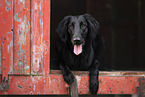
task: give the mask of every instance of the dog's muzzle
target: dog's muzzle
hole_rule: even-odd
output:
[[[82,51],[82,43],[83,43],[79,37],[73,39],[74,51],[73,52],[77,55],[79,55]]]

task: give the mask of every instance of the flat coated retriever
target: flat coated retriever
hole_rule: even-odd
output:
[[[60,38],[61,39],[56,42],[57,54],[57,62],[58,66],[62,71],[64,80],[67,84],[71,84],[74,82],[74,78],[75,78],[71,71],[72,70],[80,70],[89,71],[89,80],[90,82],[89,89],[91,93],[92,94],[96,94],[98,90],[99,85],[98,78],[99,72],[99,68],[102,67],[101,64],[104,53],[105,48],[104,39],[102,35],[99,31],[99,24],[92,16],[88,14],[83,14],[85,15],[71,16],[66,16],[59,24],[56,30]]]

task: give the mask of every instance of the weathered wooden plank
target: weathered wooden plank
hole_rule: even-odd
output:
[[[2,74],[2,47],[1,36],[0,37],[0,74]]]
[[[145,97],[145,78],[140,78],[139,81],[139,86],[138,91],[139,89],[138,93],[138,97]]]
[[[10,41],[8,36],[4,34],[2,37],[2,78],[4,79],[5,76],[8,80],[8,74],[10,71],[10,67],[11,63],[10,65],[11,59],[9,58],[11,58],[9,54],[9,41]],[[9,55],[9,56],[8,57],[8,55]]]
[[[70,85],[70,91],[71,97],[78,97],[78,92],[77,79],[73,80],[75,81]]]
[[[68,85],[65,83],[61,74],[54,74],[56,75],[42,76],[9,76],[9,90],[8,92],[4,92],[0,91],[0,94],[50,94],[48,95],[55,94],[69,94],[69,85]],[[142,74],[141,76],[129,76],[129,75],[125,77],[123,76],[99,76],[99,89],[98,94],[137,94],[138,90],[137,88],[139,85],[138,78],[143,78]],[[75,75],[76,80],[77,78],[78,92],[80,94],[89,94],[89,76],[85,75],[81,76],[82,75]]]
[[[49,69],[50,65],[50,0],[44,0],[44,70],[45,76],[49,74],[49,71],[50,67]]]
[[[43,13],[44,8],[44,4],[43,0],[31,0],[31,74],[36,75],[36,74],[39,75],[44,73],[43,59],[44,57],[44,39],[43,24],[43,19],[44,11]]]
[[[0,37],[0,74],[2,74],[2,43],[1,38],[2,40],[1,34]]]
[[[3,79],[5,75],[8,79],[8,73],[12,72],[13,58],[13,0],[0,0],[1,4],[0,2],[0,51],[1,49],[0,54],[0,73],[2,73],[2,77]],[[2,72],[1,70],[2,68]]]
[[[29,74],[30,72],[30,0],[14,0],[14,74]]]
[[[116,76],[124,77],[122,76],[126,77],[129,76],[133,76],[137,77],[138,76],[143,76],[141,77],[145,76],[145,71],[99,71],[99,75],[102,76],[113,76],[111,77]],[[85,75],[89,75],[89,72],[87,71],[72,71],[73,74],[76,75],[84,76]],[[50,74],[62,74],[62,71],[60,70],[50,70]]]

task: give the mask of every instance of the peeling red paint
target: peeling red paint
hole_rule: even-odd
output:
[[[50,0],[44,0],[44,45],[45,43],[44,48],[44,61],[43,59],[44,63],[43,61],[44,65],[43,64],[44,67],[44,72],[45,76],[49,75],[50,70],[49,66],[50,66],[49,62],[50,64]]]
[[[43,65],[44,49],[44,38],[43,23],[43,19],[44,21],[43,17],[44,13],[43,11],[44,7],[44,3],[43,0],[31,0],[31,9],[32,7],[31,12],[31,57],[32,55],[31,60],[31,74],[35,75],[39,75],[43,74],[44,69]]]
[[[17,1],[19,0],[14,0],[14,29],[14,63],[13,70],[14,68],[13,73],[16,74],[30,74],[30,0],[23,0],[23,2]],[[24,9],[28,9],[29,10],[24,10]]]
[[[50,0],[0,0],[1,4],[0,5],[0,31],[3,33],[0,33],[0,73],[3,79],[5,75],[9,80],[9,92],[0,91],[0,94],[4,95],[11,94],[15,95],[16,94],[45,94],[69,94],[69,85],[64,82],[63,77],[60,71],[50,71],[49,65],[50,61]],[[139,86],[138,79],[145,76],[145,72],[138,72],[126,71],[124,72],[100,72],[99,81],[100,84],[98,94],[135,94],[138,92],[137,87]],[[77,79],[78,89],[78,94],[89,94],[89,79],[88,72],[83,71],[79,72],[73,71],[73,73]],[[1,84],[1,78],[0,81]]]
[[[13,28],[13,1],[11,0],[1,0],[0,3],[1,1],[0,14],[0,27],[1,25],[0,29],[1,33],[0,31],[0,51],[1,49],[0,54],[1,52],[0,56],[1,55],[0,59],[1,57],[0,61],[2,65],[0,65],[0,69],[2,69],[0,73],[2,73],[2,78],[6,77],[7,78],[8,78],[8,74],[10,74],[11,66],[12,64],[13,66],[13,57],[12,59],[13,53],[13,41],[12,43],[13,37],[13,31],[10,30]]]
[[[11,9],[11,7],[14,8],[11,6],[12,4],[11,0],[9,1],[10,0],[5,0],[6,6],[5,5],[5,9],[8,13]]]
[[[63,79],[62,75],[58,74],[59,75],[55,74],[57,75],[41,76],[9,76],[9,81],[10,87],[8,92],[4,92],[0,91],[0,94],[50,94],[69,94],[69,90],[68,89],[69,85],[66,84]],[[116,76],[112,77],[106,76],[99,76],[99,80],[100,84],[98,94],[136,94],[138,90],[137,91],[138,83],[138,78],[143,77],[141,76],[135,77],[130,76],[126,77]],[[86,76],[81,76],[75,75],[76,79],[77,77],[78,89],[78,93],[81,94],[89,94],[89,78],[86,74]]]

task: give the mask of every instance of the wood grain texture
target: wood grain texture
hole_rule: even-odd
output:
[[[0,2],[0,51],[1,49],[0,54],[0,73],[2,73],[2,77],[3,79],[5,75],[7,79],[8,78],[8,74],[10,74],[12,72],[13,68],[13,0],[0,0],[1,4]]]
[[[44,18],[44,1],[42,0],[31,0],[31,74],[36,75],[40,75],[44,73],[43,71],[44,71],[43,61],[44,55],[44,33],[43,26],[44,22],[43,24],[44,20],[43,22]]]
[[[30,0],[14,0],[14,69],[13,73],[16,74],[30,74]]]

